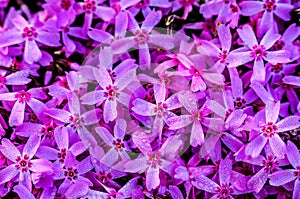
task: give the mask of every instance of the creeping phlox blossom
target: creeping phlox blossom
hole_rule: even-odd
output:
[[[297,1],[281,0],[215,0],[211,1],[185,0],[58,0],[17,1],[0,0],[0,198],[41,199],[148,199],[191,199],[206,198],[221,199],[244,198],[300,198],[300,76],[300,23],[298,15],[300,5]]]

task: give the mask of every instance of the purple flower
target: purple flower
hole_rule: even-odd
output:
[[[197,1],[195,0],[176,0],[172,2],[172,12],[174,12],[182,8],[184,9],[184,12],[182,17],[180,18],[185,19],[187,18],[189,13],[192,11],[194,5],[195,6],[199,7],[199,5]]]
[[[159,150],[153,151],[151,147],[147,137],[144,133],[140,133],[134,138],[134,142],[142,152],[143,154],[134,160],[130,160],[124,164],[124,171],[133,173],[138,172],[142,172],[146,171],[146,187],[149,191],[158,187],[160,183],[160,177],[159,179],[160,169],[161,169],[168,173],[168,166],[172,163],[169,161],[173,161],[176,154],[182,143],[178,135],[174,136],[170,136],[164,143]]]
[[[274,51],[268,51],[280,37],[280,35],[273,32],[273,29],[270,29],[264,36],[259,44],[258,43],[254,33],[250,25],[244,25],[242,29],[237,30],[239,35],[243,41],[245,45],[245,47],[237,49],[231,52],[228,56],[227,60],[229,64],[228,68],[229,67],[234,67],[239,66],[254,60],[253,73],[250,81],[256,81],[265,82],[265,73],[264,64],[263,60],[276,64],[277,63],[286,63],[290,61],[290,55],[289,51],[284,50]]]
[[[299,151],[295,145],[295,144],[290,141],[288,141],[287,148],[287,157],[289,161],[293,167],[293,169],[286,169],[275,172],[269,176],[270,180],[270,184],[274,186],[279,186],[295,180],[294,187],[293,198],[297,198],[300,194],[300,180],[299,182],[300,176],[300,156]]]
[[[114,129],[114,138],[111,134],[106,128],[102,127],[98,127],[97,126],[96,131],[106,144],[111,147],[107,153],[101,159],[101,163],[102,163],[108,166],[113,166],[118,160],[120,156],[123,160],[129,160],[130,158],[126,151],[124,140],[126,129],[127,124],[126,124],[125,120],[119,118],[116,122]]]
[[[52,163],[45,159],[33,159],[34,156],[40,144],[40,138],[37,134],[33,134],[28,140],[23,149],[22,155],[19,150],[19,149],[15,147],[13,143],[9,140],[5,138],[2,139],[2,145],[0,146],[0,150],[4,156],[14,163],[8,166],[0,171],[0,184],[7,182],[11,180],[18,175],[18,180],[23,184],[29,189],[31,190],[32,185],[31,182],[31,176],[30,171],[35,172],[43,173],[44,172],[52,172]]]
[[[130,12],[135,16],[140,12],[138,11],[142,11],[142,12],[145,18],[151,11],[152,11],[150,7],[157,7],[158,9],[160,8],[162,10],[168,8],[170,8],[172,4],[168,1],[170,0],[138,0],[135,5],[128,9],[129,13]],[[136,1],[131,1],[134,2]]]
[[[8,93],[4,93],[0,94],[0,100],[7,101],[15,101],[15,103],[11,111],[11,113],[9,119],[9,125],[12,126],[18,126],[22,124],[24,120],[24,114],[26,103],[34,112],[37,117],[41,118],[46,107],[42,102],[36,99],[37,98],[44,98],[44,94],[37,89],[35,88],[34,88],[27,91],[21,90],[23,91]]]
[[[261,1],[244,1],[240,3],[241,9],[241,14],[245,16],[251,16],[263,11],[264,12],[260,23],[261,34],[263,34],[269,30],[272,26],[274,22],[274,14],[285,21],[286,21],[290,20],[290,16],[289,14],[290,12],[293,8],[293,6],[288,3],[285,3],[285,1],[277,0],[264,0],[263,2]]]
[[[150,65],[151,61],[150,54],[149,50],[150,44],[157,46],[163,49],[170,49],[174,47],[173,40],[172,36],[162,34],[154,33],[153,29],[155,25],[159,23],[162,17],[161,11],[151,11],[147,16],[144,21],[141,27],[139,26],[137,20],[128,12],[129,22],[129,27],[130,31],[135,35],[133,36],[127,37],[116,40],[112,44],[112,49],[115,54],[119,54],[123,53],[127,51],[131,48],[135,46],[139,49],[139,64],[142,69],[150,69]]]
[[[39,61],[42,57],[42,53],[38,46],[36,42],[38,42],[52,47],[56,47],[60,46],[60,41],[59,43],[60,38],[58,32],[49,31],[42,27],[35,25],[33,20],[30,24],[20,15],[19,15],[12,19],[12,23],[14,24],[15,28],[13,29],[9,29],[2,34],[0,41],[0,47],[10,46],[16,44],[20,44],[25,42],[24,56],[24,60],[30,64]]]
[[[258,157],[262,150],[265,146],[267,142],[269,142],[271,149],[276,158],[282,159],[286,153],[286,146],[285,144],[278,134],[278,132],[282,132],[292,130],[300,126],[299,116],[290,116],[278,122],[277,122],[280,106],[280,102],[274,103],[272,100],[266,103],[265,111],[258,113],[257,112],[255,120],[257,126],[254,131],[257,132],[256,136],[250,143],[246,145],[245,150],[245,155],[250,156],[254,158]]]

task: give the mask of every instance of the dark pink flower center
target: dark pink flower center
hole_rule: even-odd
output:
[[[120,13],[122,9],[119,3],[116,3],[112,5],[112,7],[116,12],[116,14]]]
[[[193,5],[192,4],[196,1],[194,0],[179,0],[179,3],[184,6],[186,7],[187,6]]]
[[[78,173],[77,169],[72,168],[74,167],[70,167],[66,169],[65,168],[64,176],[68,179],[72,181],[76,181],[74,180],[78,179]]]
[[[72,117],[71,115],[69,119],[71,123],[71,127],[75,129],[77,129],[81,127],[84,122],[84,118],[82,118],[78,115],[80,114],[74,114]]]
[[[141,0],[137,5],[136,3],[136,7],[140,9],[146,9],[148,6],[150,2],[148,1],[150,0]]]
[[[277,171],[278,164],[279,164],[277,160],[272,156],[268,156],[267,159],[263,160],[262,162],[264,166],[264,170],[268,173],[274,172]]]
[[[225,183],[226,184],[222,184],[220,187],[216,188],[217,196],[217,198],[221,199],[225,199],[230,198],[230,197],[233,192],[233,190],[229,184]]]
[[[135,37],[134,38],[135,42],[141,45],[143,45],[147,43],[148,43],[148,42],[150,38],[148,32],[145,30],[138,30],[134,33]]]
[[[266,57],[267,56],[267,52],[266,51],[265,46],[261,45],[255,45],[251,48],[253,48],[252,53],[251,51],[250,56],[258,60],[258,61],[261,60],[262,57]]]
[[[67,197],[62,195],[63,194],[57,193],[59,194],[55,194],[57,195],[53,198],[56,199],[67,199]]]
[[[30,95],[31,97],[30,93],[29,93],[25,91],[20,91],[14,96],[20,101],[18,102],[22,103],[30,101]]]
[[[37,30],[33,27],[27,27],[23,29],[22,37],[25,38],[27,37],[29,41],[31,41],[35,38],[37,38],[38,34],[36,31]]]
[[[96,9],[96,2],[93,0],[86,0],[84,5],[83,6],[83,10],[88,14],[89,14],[93,13]]]
[[[189,71],[192,76],[196,76],[197,77],[201,76],[202,73],[194,66],[190,66],[192,67],[189,69]]]
[[[296,176],[299,180],[300,178],[300,166],[297,166],[295,171],[294,172],[294,176]]]
[[[30,167],[31,169],[32,164],[29,159],[29,156],[27,155],[22,156],[24,157],[18,156],[16,160],[17,164],[15,166],[17,170],[21,170],[21,172],[27,172]]]
[[[233,13],[237,13],[238,11],[238,6],[233,4],[230,4],[230,8]]]
[[[69,10],[69,8],[70,8],[72,4],[70,0],[61,0],[61,8],[63,8],[65,10]]]
[[[271,71],[275,73],[278,73],[282,71],[283,69],[283,65],[281,63],[277,63],[279,64],[276,64],[271,67]]]
[[[234,105],[235,109],[241,109],[245,108],[246,101],[244,101],[246,100],[240,97],[237,97],[234,102]]]
[[[123,150],[124,146],[124,144],[121,139],[117,139],[113,141],[113,144],[117,150]]]
[[[119,90],[117,86],[114,86],[110,85],[106,87],[106,91],[104,92],[104,96],[108,98],[107,99],[110,101],[113,101],[114,99],[119,97],[119,93],[117,91]]]
[[[277,50],[282,50],[285,45],[285,42],[283,40],[280,40],[276,41],[276,42],[273,46],[274,49]]]
[[[267,12],[271,12],[271,11],[276,9],[277,5],[276,7],[276,3],[275,0],[266,0],[263,6],[263,7]]]
[[[65,152],[68,151],[64,148],[65,149],[61,149],[57,156],[58,156],[59,160],[59,162],[64,163],[67,153]]]
[[[4,86],[7,80],[6,77],[5,77],[0,74],[0,88],[1,90]]]
[[[167,104],[160,102],[159,102],[157,106],[154,108],[154,112],[159,116],[157,117],[161,117],[166,115],[167,111],[166,109],[168,108]]]
[[[54,129],[55,129],[57,125],[54,123],[55,124],[48,123],[50,124],[46,124],[45,127],[42,127],[41,132],[44,133],[45,138],[48,139],[53,139],[53,137]]]
[[[109,72],[110,78],[111,78],[113,83],[115,82],[116,78],[116,73],[111,70],[112,69],[107,69],[108,74]]]
[[[277,129],[276,125],[271,122],[269,122],[261,128],[261,132],[264,137],[272,138],[274,136],[275,132]]]
[[[108,172],[107,174],[105,171],[101,171],[97,174],[99,175],[96,175],[96,179],[103,183],[103,184],[107,184],[109,180],[113,179],[112,178],[112,177],[111,173]]]
[[[221,60],[221,63],[225,63],[225,61],[227,57],[228,53],[227,50],[224,50],[218,54],[218,56]]]

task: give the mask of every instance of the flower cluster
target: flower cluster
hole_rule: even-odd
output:
[[[215,198],[219,199],[238,198],[300,198],[300,104],[299,100],[300,80],[300,31],[299,22],[291,17],[300,4],[287,0],[220,0],[208,1],[186,0],[56,0],[18,1],[0,0],[0,197],[28,199],[120,199],[133,198],[178,199]]]

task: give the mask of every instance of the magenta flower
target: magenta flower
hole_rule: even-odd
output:
[[[24,60],[30,64],[39,61],[42,57],[42,53],[38,46],[36,42],[38,42],[52,47],[56,47],[60,46],[60,37],[58,33],[51,30],[51,31],[39,26],[36,26],[33,21],[29,23],[20,15],[19,15],[12,19],[12,23],[13,23],[16,29],[9,29],[2,34],[0,41],[0,47],[11,46],[11,45],[20,44],[25,42],[24,55]]]
[[[129,22],[129,30],[135,35],[116,40],[112,44],[112,49],[115,54],[120,54],[125,52],[135,46],[139,49],[139,64],[142,69],[150,69],[150,65],[151,61],[149,49],[151,47],[150,44],[157,46],[163,49],[170,49],[174,47],[173,40],[172,36],[162,34],[154,33],[153,29],[155,25],[159,23],[162,17],[161,11],[151,11],[147,16],[144,21],[141,27],[139,26],[137,20],[128,12]]]
[[[0,148],[1,153],[13,163],[8,166],[0,171],[0,184],[7,182],[11,180],[18,175],[18,181],[23,184],[29,189],[31,190],[32,185],[31,182],[31,175],[30,171],[35,172],[43,173],[44,172],[53,172],[52,167],[52,163],[45,159],[33,159],[34,156],[40,144],[40,138],[37,134],[33,134],[28,140],[23,149],[22,154],[20,153],[19,149],[15,147],[13,143],[9,140],[5,138],[2,139],[2,144]]]
[[[300,194],[300,180],[299,182],[300,176],[300,156],[299,151],[296,146],[295,144],[290,141],[288,141],[287,146],[287,157],[289,161],[293,167],[293,169],[290,169],[280,170],[270,175],[269,174],[270,181],[269,181],[271,185],[276,186],[280,186],[295,180],[294,187],[293,198],[297,198]]]
[[[140,172],[140,173],[146,171],[146,187],[149,191],[158,187],[160,183],[159,173],[160,175],[160,169],[168,173],[168,166],[172,163],[169,161],[173,161],[176,154],[182,143],[178,135],[174,136],[170,136],[164,143],[159,150],[155,151],[152,150],[149,142],[145,134],[141,133],[135,140],[134,144],[135,143],[142,152],[143,154],[134,160],[130,160],[124,164],[124,171],[133,173]]]
[[[285,1],[277,0],[266,0],[262,1],[244,1],[240,3],[241,9],[241,14],[245,16],[251,16],[263,11],[264,12],[260,23],[261,34],[263,34],[269,30],[272,26],[274,22],[274,14],[285,21],[286,21],[290,20],[290,16],[289,14],[290,12],[293,8],[293,6],[288,3],[285,3]]]
[[[11,113],[9,119],[9,125],[12,126],[18,126],[22,124],[24,120],[24,113],[26,105],[27,104],[34,112],[37,117],[41,118],[46,107],[41,101],[37,100],[38,99],[44,98],[44,94],[43,93],[39,91],[39,89],[34,88],[27,91],[21,90],[23,91],[8,93],[4,93],[0,94],[0,100],[7,101],[15,101],[15,103],[11,111]]]
[[[98,127],[97,126],[96,131],[106,144],[111,147],[107,153],[102,157],[100,161],[104,164],[108,166],[113,166],[118,160],[120,156],[122,160],[129,160],[130,158],[126,151],[124,140],[126,129],[127,124],[126,124],[125,120],[119,118],[116,122],[114,129],[114,138],[111,134],[106,128],[102,127]]]
[[[268,51],[280,37],[280,35],[273,32],[273,29],[271,29],[265,34],[263,38],[259,44],[258,43],[252,28],[248,25],[244,25],[242,29],[237,30],[239,35],[243,41],[245,45],[245,47],[237,49],[231,52],[228,56],[227,60],[229,64],[228,68],[229,67],[234,67],[239,66],[254,60],[253,73],[251,77],[251,81],[257,81],[264,82],[265,78],[265,73],[264,64],[263,60],[276,64],[277,63],[286,63],[290,61],[290,55],[289,51],[284,50],[274,51]]]
[[[250,143],[246,145],[245,150],[245,155],[250,156],[254,158],[258,157],[262,150],[266,144],[268,142],[273,153],[277,158],[282,159],[286,153],[286,146],[285,144],[278,134],[278,132],[283,132],[295,129],[300,126],[299,116],[290,116],[278,122],[277,122],[280,106],[280,102],[274,103],[272,100],[266,103],[265,111],[264,109],[265,114],[257,114],[255,119],[257,126],[255,130],[258,134]]]
[[[136,99],[132,102],[133,104],[132,110],[136,113],[143,116],[155,116],[151,131],[153,134],[158,135],[161,139],[162,133],[162,131],[164,123],[170,117],[176,115],[170,111],[181,107],[182,106],[178,99],[177,93],[173,95],[167,99],[165,99],[166,97],[166,91],[165,87],[160,84],[155,84],[153,88],[156,102],[156,104],[151,103],[139,98]]]

